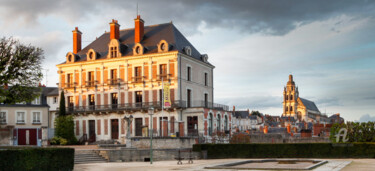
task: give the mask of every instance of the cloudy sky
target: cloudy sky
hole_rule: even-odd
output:
[[[72,31],[77,25],[83,33],[83,47],[109,29],[110,19],[118,19],[122,29],[133,27],[138,2],[139,12],[147,25],[171,22],[182,32],[201,53],[208,53],[210,62],[215,65],[215,101],[242,109],[258,110],[273,115],[280,115],[282,111],[282,92],[289,74],[293,74],[301,96],[315,102],[321,111],[328,114],[339,113],[347,120],[375,120],[375,1],[350,0],[330,1],[323,0],[307,1],[302,0],[254,1],[234,1],[168,0],[130,1],[120,0],[94,1],[64,0],[56,2],[49,0],[22,1],[18,0],[0,0],[0,36],[13,37],[40,47],[44,49],[46,58],[43,64],[48,81],[47,86],[55,86],[58,81],[55,65],[64,61],[66,53],[72,51]]]

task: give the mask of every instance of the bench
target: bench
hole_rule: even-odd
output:
[[[182,160],[184,159],[181,155],[181,152],[189,152],[189,156],[186,158],[185,159],[188,159],[188,164],[192,164],[193,163],[193,159],[194,157],[192,155],[192,151],[191,149],[189,150],[178,150],[178,156],[174,159],[178,160],[177,163],[178,165],[182,165]]]

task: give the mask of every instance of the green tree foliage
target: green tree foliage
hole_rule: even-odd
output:
[[[59,110],[59,116],[65,116],[66,114],[65,102],[65,98],[64,91],[61,91],[60,99]]]
[[[4,37],[0,39],[0,98],[0,102],[12,104],[19,102],[26,102],[31,101],[41,93],[37,91],[32,87],[37,87],[38,83],[42,80],[42,72],[41,63],[44,58],[43,51],[41,48],[36,47],[29,45],[25,45],[16,40],[12,38],[6,38]],[[9,85],[9,89],[5,89],[3,88]]]
[[[347,130],[347,134],[348,142],[375,142],[375,122],[361,122],[363,123],[357,122],[347,122],[346,124],[344,123],[340,124],[336,123],[332,125],[330,133],[330,139],[332,142],[339,143],[337,142],[336,141],[336,134],[338,134],[340,129],[342,128],[346,128]],[[339,142],[343,142],[341,137]]]
[[[64,92],[62,91],[61,93],[60,100],[59,115],[55,120],[56,125],[54,126],[56,127],[55,132],[56,137],[55,139],[60,141],[55,141],[60,143],[57,144],[63,144],[61,145],[70,144],[76,144],[77,142],[77,140],[74,134],[74,119],[72,115],[66,115],[65,106],[65,101]],[[64,142],[60,140],[67,140],[67,142],[61,143]]]
[[[261,113],[258,111],[253,111],[252,110],[251,115],[256,115],[260,117],[261,117]]]

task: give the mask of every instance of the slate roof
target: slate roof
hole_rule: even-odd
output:
[[[235,117],[238,118],[249,118],[249,112],[247,111],[235,111],[234,114]]]
[[[47,93],[46,92],[46,96],[58,96],[59,94],[58,88],[56,87],[52,87],[54,88]]]
[[[202,61],[201,54],[182,34],[172,23],[165,23],[163,24],[153,25],[144,27],[144,36],[142,41],[140,42],[145,49],[144,54],[157,53],[158,49],[157,45],[161,40],[165,40],[169,45],[169,51],[173,51],[176,50],[184,54],[184,48],[189,45],[191,49],[191,57]],[[97,52],[97,59],[103,59],[107,57],[108,51],[108,45],[110,41],[110,32],[106,32],[103,34],[87,46],[77,53],[78,57],[76,58],[76,62],[87,61],[86,54],[90,49],[94,49],[95,52]],[[120,51],[122,54],[122,56],[133,56],[133,48],[135,44],[134,39],[134,27],[133,28],[120,30],[119,40],[120,44]]]
[[[303,98],[300,98],[300,99],[305,107],[309,110],[320,112],[318,108],[317,107],[314,102],[308,100]]]

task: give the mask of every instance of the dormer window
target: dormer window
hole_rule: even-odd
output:
[[[71,52],[69,52],[66,56],[66,63],[71,63],[75,62],[75,55]]]
[[[138,43],[134,46],[133,50],[133,54],[136,55],[142,55],[144,51],[144,47],[139,43]]]
[[[190,46],[186,46],[184,49],[185,54],[191,56],[192,52],[191,47]]]
[[[208,55],[207,54],[203,54],[201,57],[203,61],[203,62],[207,62],[208,60]]]
[[[114,58],[121,57],[120,49],[119,46],[120,44],[118,40],[116,39],[112,39],[109,44],[109,49],[107,57],[110,58]]]
[[[168,52],[169,50],[169,45],[165,40],[161,40],[158,45],[158,52]]]
[[[97,56],[96,52],[92,49],[90,49],[87,53],[87,60],[92,61],[90,60],[95,60]]]

